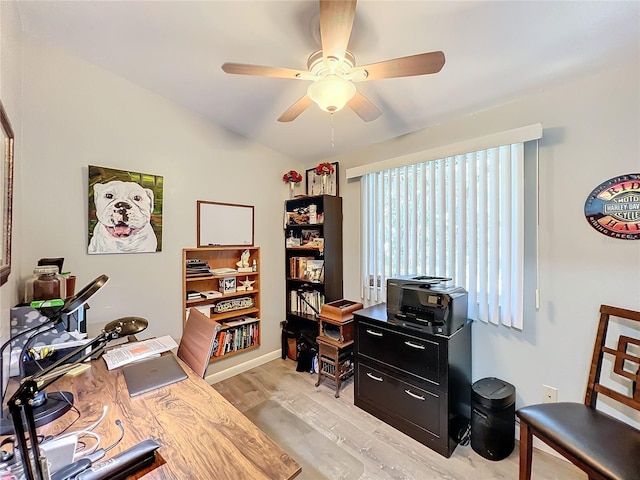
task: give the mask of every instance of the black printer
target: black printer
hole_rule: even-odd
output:
[[[388,322],[406,327],[433,334],[452,335],[469,321],[467,317],[468,309],[468,295],[466,290],[461,287],[445,286],[451,278],[411,275],[387,279],[387,310]]]

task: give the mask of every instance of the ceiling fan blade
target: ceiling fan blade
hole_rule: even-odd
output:
[[[356,6],[356,0],[337,1],[333,0],[320,0],[320,31],[323,55],[324,59],[335,58],[341,61],[343,60],[351,34],[354,18]]]
[[[381,114],[380,110],[363,95],[357,91],[355,95],[347,104],[363,121],[368,122],[372,121],[378,118]]]
[[[437,51],[398,58],[368,65],[355,67],[351,70],[350,75],[353,75],[353,81],[364,81],[380,79],[412,76],[437,73],[441,70],[445,62],[445,54],[441,51]],[[366,70],[368,76],[361,78],[357,73]]]
[[[292,121],[298,117],[304,110],[310,106],[313,102],[309,96],[305,95],[285,111],[277,120],[280,122],[288,122]]]
[[[256,65],[235,63],[225,63],[221,66],[223,71],[230,74],[255,75],[260,76],[282,78],[288,78],[295,79],[308,77],[311,74],[307,71],[284,68],[273,67]]]

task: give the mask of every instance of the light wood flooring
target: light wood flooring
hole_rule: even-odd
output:
[[[296,364],[291,360],[277,359],[226,380],[217,383],[212,386],[242,412],[268,399],[274,400],[303,420],[313,428],[363,462],[364,466],[363,480],[397,480],[401,479],[422,480],[434,479],[461,480],[518,479],[518,444],[511,455],[506,459],[496,462],[485,459],[474,451],[470,445],[465,446],[459,445],[449,459],[442,456],[357,407],[353,403],[353,377],[344,383],[337,400],[334,396],[335,391],[333,382],[326,378],[319,387],[315,387],[316,375],[294,371]],[[569,463],[544,452],[535,450],[533,464],[533,480],[585,480],[587,476]]]

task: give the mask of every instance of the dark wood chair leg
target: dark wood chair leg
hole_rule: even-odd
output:
[[[532,459],[533,437],[528,425],[521,421],[520,424],[520,436],[519,459],[519,480],[531,480],[532,464]]]

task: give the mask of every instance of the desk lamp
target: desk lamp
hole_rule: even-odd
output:
[[[0,349],[0,385],[3,385],[1,359],[5,348],[16,339],[37,331],[34,335],[53,328],[62,322],[63,316],[72,314],[85,304],[109,279],[107,275],[101,275],[81,290],[77,294],[67,298],[62,306],[48,315],[49,319],[45,322],[19,333],[4,344]],[[47,424],[65,414],[73,406],[73,394],[69,392],[54,392],[48,395],[43,392],[38,398],[31,402],[35,421],[37,427]],[[4,411],[0,428],[0,435],[12,434],[12,423]],[[18,361],[22,362],[22,355]]]
[[[44,480],[43,469],[38,442],[32,402],[40,392],[90,357],[103,350],[109,341],[138,333],[148,326],[147,320],[137,317],[126,317],[108,323],[99,335],[88,343],[77,348],[42,371],[22,380],[19,388],[8,402],[9,411],[13,421],[16,438],[24,466],[27,480]],[[74,361],[77,354],[81,354],[80,358]],[[27,432],[29,441],[27,442]]]

